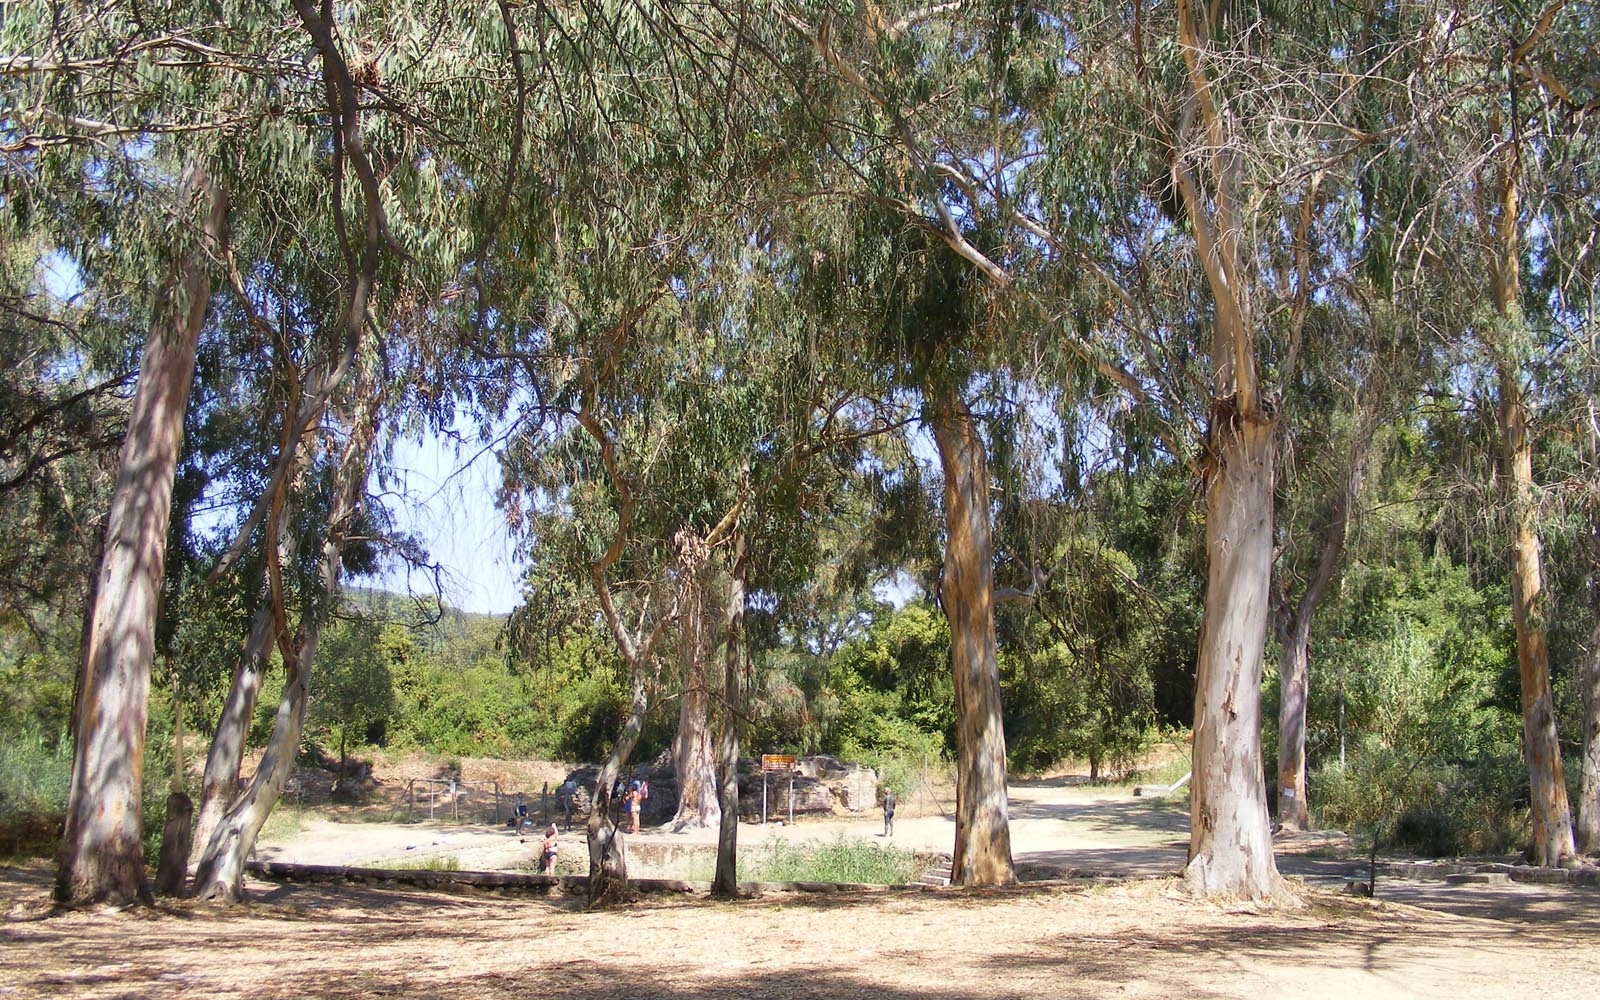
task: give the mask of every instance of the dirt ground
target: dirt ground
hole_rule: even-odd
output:
[[[651,895],[621,908],[590,912],[575,898],[526,899],[256,883],[248,906],[212,909],[184,902],[147,910],[52,913],[45,901],[50,871],[43,863],[0,870],[0,997],[139,998],[191,997],[629,998],[870,996],[877,1000],[973,997],[1441,997],[1594,997],[1600,984],[1600,893],[1590,889],[1381,881],[1377,901],[1338,893],[1354,863],[1322,856],[1332,845],[1314,838],[1284,844],[1279,866],[1291,874],[1299,905],[1227,905],[1193,900],[1169,877],[1182,866],[1187,817],[1170,807],[1062,777],[1012,788],[1013,851],[1024,873],[1090,869],[1139,878],[1015,890],[775,894],[736,903]],[[262,844],[261,858],[351,865],[452,853],[464,868],[516,866],[537,847],[507,830],[456,824],[315,823],[280,842]],[[813,839],[856,836],[884,842],[875,816],[795,825],[742,826],[743,846],[774,837]],[[899,819],[893,840],[900,847],[948,851],[954,827],[936,810]],[[695,840],[648,829],[635,842],[669,844]]]

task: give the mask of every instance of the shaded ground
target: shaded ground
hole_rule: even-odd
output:
[[[0,872],[0,996],[28,998],[229,997],[573,998],[866,997],[882,1000],[1039,997],[1257,997],[1268,996],[1472,998],[1589,997],[1600,982],[1592,909],[1580,923],[1519,924],[1309,890],[1305,907],[1289,910],[1222,906],[1190,900],[1164,879],[1069,889],[770,897],[734,904],[658,896],[620,909],[586,913],[577,902],[285,886],[268,889],[251,906],[217,910],[181,904],[149,912],[42,914],[48,871],[37,867]]]
[[[1473,998],[1594,997],[1600,982],[1600,891],[1515,884],[1491,886],[1381,880],[1375,902],[1334,891],[1360,864],[1321,854],[1341,845],[1315,836],[1280,842],[1279,867],[1298,874],[1299,907],[1229,906],[1189,899],[1171,877],[1184,863],[1188,816],[1180,806],[1066,778],[1019,783],[1011,789],[1012,835],[1019,868],[1034,876],[1084,869],[1152,877],[1131,881],[983,892],[779,894],[735,904],[659,895],[613,910],[588,912],[573,898],[533,899],[255,883],[250,906],[218,909],[177,902],[152,911],[50,913],[46,863],[0,870],[0,998],[357,997],[676,1000],[690,997],[789,998],[831,996],[900,1000],[1037,997],[1256,997],[1266,996]],[[304,830],[261,846],[262,858],[330,864],[412,863],[453,856],[463,868],[512,868],[531,860],[537,838],[490,825],[307,820]],[[754,850],[767,840],[854,837],[885,844],[878,814],[795,825],[743,826],[740,844]],[[893,843],[909,849],[947,853],[954,829],[934,793],[899,818]],[[630,843],[645,868],[708,846],[712,834],[676,835],[648,828]],[[566,838],[574,866],[581,848],[576,833]]]

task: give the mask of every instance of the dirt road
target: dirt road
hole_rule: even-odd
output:
[[[654,895],[622,908],[588,912],[576,898],[512,899],[338,887],[257,885],[253,904],[220,910],[183,901],[151,911],[50,913],[47,864],[0,870],[0,999],[405,997],[450,1000],[493,998],[675,1000],[706,997],[787,1000],[824,996],[919,1000],[1061,997],[1334,998],[1585,998],[1600,989],[1600,891],[1529,886],[1485,887],[1387,881],[1375,902],[1300,883],[1298,905],[1228,905],[1188,898],[1174,878],[980,891],[775,894],[737,903]],[[1013,836],[1019,865],[1118,868],[1129,873],[1175,871],[1183,864],[1186,818],[1181,812],[1120,793],[1061,781],[1019,784],[1012,795]],[[261,853],[284,860],[353,864],[452,852],[467,869],[497,853],[515,863],[534,850],[509,831],[466,827],[317,824]],[[879,818],[741,829],[746,845],[772,838],[880,837]],[[947,851],[954,828],[937,814],[900,818],[894,840],[905,847]],[[638,842],[681,843],[696,839],[648,830]],[[1279,863],[1350,867],[1349,862],[1284,857]]]

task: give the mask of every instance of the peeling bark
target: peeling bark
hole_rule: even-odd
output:
[[[725,627],[723,704],[718,744],[718,767],[720,819],[716,865],[711,891],[714,896],[732,897],[737,895],[737,839],[739,815],[739,798],[737,764],[740,747],[740,727],[744,712],[740,663],[745,602],[745,534],[737,529],[732,540],[734,548],[729,579]]]
[[[1197,894],[1263,898],[1277,893],[1280,879],[1274,861],[1263,777],[1260,737],[1260,694],[1272,564],[1272,499],[1276,456],[1275,421],[1268,416],[1249,417],[1236,411],[1227,399],[1214,407],[1210,433],[1206,528],[1207,582],[1196,682],[1190,860],[1184,877]]]
[[[88,614],[73,720],[74,757],[54,894],[60,902],[122,904],[150,900],[141,844],[142,788],[148,694],[154,650],[155,622],[163,579],[172,489],[199,337],[210,295],[206,253],[221,241],[228,200],[196,161],[187,163],[179,187],[179,205],[186,208],[196,196],[207,199],[202,238],[175,266],[153,328],[147,337]]]
[[[1531,861],[1538,866],[1555,866],[1576,854],[1571,815],[1557,734],[1545,631],[1541,547],[1535,528],[1532,445],[1527,426],[1528,414],[1518,373],[1505,363],[1500,366],[1502,464],[1513,517],[1511,548],[1511,587],[1523,714],[1524,751],[1530,777],[1530,809],[1532,824]]]
[[[947,536],[940,595],[945,614],[950,623],[958,735],[956,829],[952,866],[952,883],[969,886],[1008,885],[1016,881],[1011,852],[1006,785],[1007,775],[993,607],[993,557],[988,467],[984,446],[970,409],[949,390],[935,401],[931,422],[944,473],[944,502]]]
[[[708,828],[720,824],[719,784],[715,748],[711,730],[711,696],[707,666],[710,605],[706,595],[709,549],[686,530],[679,535],[679,577],[683,595],[679,605],[679,645],[682,666],[678,729],[673,742],[673,761],[678,784],[678,807],[670,826],[674,833]]]

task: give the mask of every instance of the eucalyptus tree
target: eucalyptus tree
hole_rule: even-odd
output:
[[[1313,617],[1344,566],[1347,539],[1357,529],[1369,464],[1380,459],[1379,432],[1414,405],[1423,387],[1436,379],[1447,356],[1448,305],[1424,277],[1405,267],[1395,251],[1428,199],[1421,157],[1400,149],[1377,147],[1355,153],[1353,168],[1319,173],[1312,197],[1303,202],[1291,260],[1304,287],[1291,305],[1292,350],[1278,369],[1286,388],[1283,410],[1284,470],[1277,521],[1273,625],[1278,641],[1278,822],[1294,830],[1308,827],[1307,737]],[[1404,30],[1402,19],[1359,25],[1364,43],[1346,57],[1363,66],[1361,87],[1342,96],[1339,118],[1368,133],[1398,126],[1409,112],[1403,90],[1370,69],[1393,53],[1391,32]]]
[[[446,258],[462,240],[459,231],[440,223],[448,198],[438,156],[425,155],[418,134],[440,143],[428,114],[483,104],[481,91],[461,104],[463,86],[441,86],[437,70],[448,61],[454,74],[479,25],[469,17],[453,35],[429,12],[400,3],[378,12],[301,3],[292,19],[259,19],[250,12],[116,6],[73,17],[10,17],[5,26],[20,53],[6,57],[7,77],[21,81],[16,148],[35,151],[35,197],[73,195],[74,173],[94,179],[87,201],[131,185],[133,191],[212,191],[214,211],[200,243],[172,259],[191,262],[166,299],[194,312],[189,340],[147,337],[146,353],[177,347],[174,364],[190,366],[169,380],[187,390],[212,276],[223,277],[263,343],[275,345],[288,400],[262,489],[243,503],[249,510],[216,573],[234,568],[247,548],[275,532],[268,509],[282,509],[302,440],[317,423],[356,362],[370,324],[377,286],[392,276],[384,267],[404,242]],[[108,691],[123,699],[128,734],[117,747],[121,766],[117,797],[89,807],[135,831],[139,813],[136,791],[149,663],[140,636],[153,627],[153,607],[124,601],[126,683],[116,687],[98,675],[87,655],[81,698],[87,706]],[[135,224],[103,211],[110,239],[84,239],[79,268],[91,278],[102,259],[127,273],[154,272],[137,240],[119,238]],[[76,826],[68,826],[60,892],[73,899],[138,895],[138,875],[121,870],[113,887],[90,885],[74,869],[88,848]],[[323,307],[296,297],[309,287],[283,278],[278,266],[342,273],[330,322],[299,323],[294,317]],[[184,408],[177,399],[161,429],[137,425],[128,448],[175,448]],[[159,581],[160,560],[150,555],[166,541],[164,492],[148,493],[162,513],[140,532],[146,577]],[[393,218],[395,206],[422,203],[433,213],[409,232]],[[86,766],[103,757],[107,740],[81,729],[77,749]],[[240,227],[251,245],[231,238],[220,207],[228,201],[253,224]],[[153,381],[162,371],[157,353],[141,374]],[[180,143],[189,167],[180,175],[176,167]],[[314,206],[309,225],[300,226],[307,204]],[[292,340],[310,328],[313,342]],[[102,605],[117,594],[101,591]]]
[[[470,11],[449,19],[406,4],[360,15],[300,4],[297,13],[321,72],[306,78],[329,123],[326,147],[312,131],[279,134],[284,146],[315,162],[325,149],[334,184],[298,194],[325,207],[313,232],[323,240],[271,266],[265,253],[247,279],[234,270],[229,279],[247,321],[277,343],[276,371],[283,380],[276,444],[257,499],[243,506],[235,540],[213,573],[227,572],[237,552],[257,538],[268,578],[263,606],[244,646],[236,679],[253,690],[269,637],[288,673],[271,742],[250,783],[228,799],[199,861],[195,889],[200,895],[238,898],[244,861],[284,784],[304,727],[311,671],[329,611],[337,602],[344,567],[383,539],[371,535],[384,519],[365,494],[386,422],[404,402],[422,397],[425,407],[454,386],[428,383],[442,353],[435,345],[444,316],[439,303],[470,261],[476,239],[458,222],[457,201],[492,167],[458,151],[470,145],[465,133],[449,130],[465,109],[522,82],[515,31],[504,7],[497,17]],[[238,732],[214,741],[208,771],[237,775]],[[285,566],[300,563],[299,620],[291,631]],[[345,170],[354,175],[355,206],[346,205]],[[297,483],[316,484],[321,467],[323,487],[300,494]],[[235,726],[250,714],[241,709],[223,717]],[[360,93],[376,94],[375,110],[361,101]],[[483,72],[462,77],[462,65],[477,65]],[[254,699],[248,694],[229,701],[242,707]],[[219,781],[219,799],[232,782]]]
[[[1032,315],[1014,354],[1052,357],[1107,377],[1139,405],[1155,407],[1169,453],[1185,459],[1187,424],[1200,421],[1184,404],[1206,382],[1224,405],[1210,413],[1208,535],[1213,539],[1196,700],[1197,770],[1190,881],[1201,891],[1263,895],[1276,888],[1261,784],[1258,718],[1270,544],[1274,402],[1257,388],[1257,336],[1240,247],[1243,198],[1235,169],[1220,162],[1237,144],[1233,114],[1210,102],[1214,66],[1201,64],[1200,49],[1212,43],[1187,6],[1173,14],[1082,4],[1063,10],[979,10],[957,5],[848,13],[785,8],[785,16],[850,100],[833,113],[873,141],[837,142],[863,196],[893,207],[951,249],[993,291],[994,314]],[[1156,273],[1165,261],[1190,269],[1188,231],[1215,286],[1208,305],[1188,282]],[[1210,321],[1211,372],[1194,362],[1199,315]],[[971,790],[989,807],[999,794],[991,784]],[[959,877],[987,880],[1009,867],[963,873]],[[957,461],[947,466],[947,482],[967,481]],[[1230,256],[1223,276],[1216,255],[1220,241]],[[1254,83],[1240,75],[1229,94]],[[1282,156],[1261,173],[1294,161]],[[1191,123],[1204,117],[1198,140]]]
[[[142,300],[131,303],[127,324],[149,323],[89,606],[73,717],[74,763],[55,892],[62,901],[125,902],[148,897],[143,868],[141,785],[147,696],[169,521],[169,505],[196,349],[208,308],[213,274],[210,261],[219,248],[229,203],[202,145],[181,156],[168,146],[137,153],[130,146],[156,142],[150,116],[171,110],[172,73],[156,64],[139,81],[111,82],[137,59],[123,49],[117,16],[64,22],[39,11],[7,16],[4,39],[9,103],[20,110],[8,129],[8,148],[23,161],[16,176],[30,183],[7,197],[35,203],[36,218],[50,214],[50,206],[120,198],[148,185],[155,193],[130,200],[120,235],[132,235],[147,226],[168,234],[158,261],[133,265],[158,276]],[[102,246],[77,259],[88,276],[123,249]],[[217,75],[201,73],[202,86],[219,87]],[[100,179],[77,191],[79,175]]]
[[[1537,375],[1550,357],[1554,337],[1581,303],[1591,295],[1573,283],[1594,240],[1592,192],[1584,195],[1585,149],[1592,160],[1594,125],[1584,108],[1593,101],[1593,84],[1571,68],[1582,63],[1569,57],[1589,50],[1593,12],[1558,2],[1533,11],[1474,6],[1436,24],[1430,39],[1433,71],[1428,79],[1444,106],[1424,140],[1443,180],[1429,227],[1418,229],[1419,257],[1438,252],[1443,243],[1471,270],[1440,269],[1435,279],[1457,290],[1463,304],[1456,322],[1471,336],[1483,370],[1492,373],[1497,434],[1495,475],[1509,529],[1510,596],[1516,632],[1523,719],[1523,747],[1529,772],[1534,862],[1557,865],[1575,853],[1571,817],[1557,733],[1548,644],[1548,596],[1540,533],[1540,487],[1534,475],[1541,400]]]

